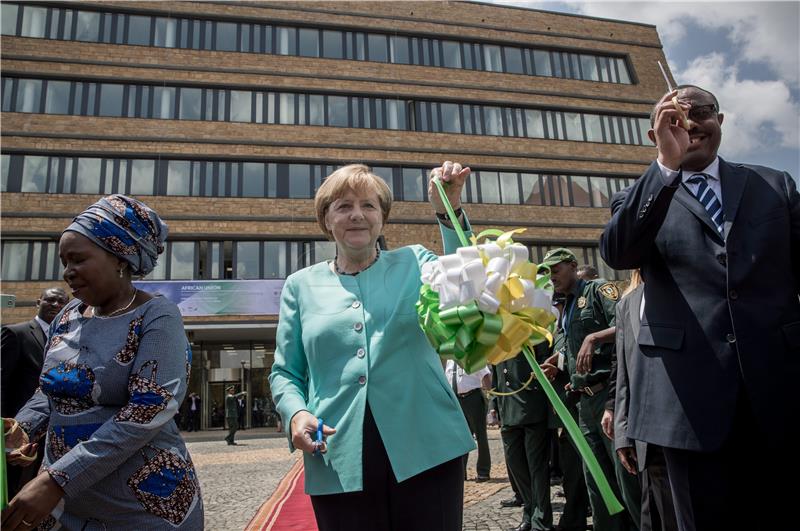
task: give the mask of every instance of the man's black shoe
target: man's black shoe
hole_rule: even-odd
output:
[[[521,507],[522,505],[522,500],[516,497],[512,497],[504,500],[501,500],[500,503],[501,507]]]
[[[490,480],[490,477],[488,476],[477,476],[475,481],[479,483],[482,482],[486,482]]]
[[[532,525],[528,522],[522,522],[517,526],[518,527],[512,528],[508,531],[531,531],[532,527]]]

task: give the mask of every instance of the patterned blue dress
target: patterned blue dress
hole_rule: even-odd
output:
[[[39,389],[16,417],[32,441],[46,435],[43,466],[65,491],[65,496],[40,529],[89,530],[203,530],[203,503],[193,464],[173,418],[185,395],[191,362],[191,354],[178,308],[165,298],[155,297],[130,312],[110,318],[85,318],[80,312],[86,306],[78,299],[70,302],[51,324]]]

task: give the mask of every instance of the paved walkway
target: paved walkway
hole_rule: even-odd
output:
[[[280,480],[299,456],[299,452],[289,454],[285,435],[275,433],[274,428],[261,428],[237,432],[238,446],[227,446],[223,440],[226,433],[220,430],[189,433],[183,432],[196,467],[205,503],[206,529],[213,531],[241,531],[259,507],[274,491]],[[481,483],[474,482],[476,451],[471,454],[468,469],[468,478],[465,487],[464,531],[500,531],[515,527],[521,520],[521,508],[500,508],[499,501],[513,496],[507,477],[499,430],[489,430],[492,459],[492,481]],[[564,499],[559,486],[553,486],[551,490],[554,513],[554,524],[558,522]]]

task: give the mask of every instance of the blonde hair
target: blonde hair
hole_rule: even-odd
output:
[[[340,168],[327,177],[315,194],[315,208],[318,225],[330,240],[334,238],[326,226],[325,219],[328,209],[333,202],[342,197],[350,190],[357,192],[374,192],[378,197],[383,217],[384,225],[389,217],[392,203],[392,194],[386,182],[380,177],[371,172],[368,166],[361,164],[352,164]]]
[[[632,292],[638,286],[643,283],[643,278],[642,280],[640,269],[635,269],[631,271],[629,283],[627,287],[624,291],[622,295],[623,297]]]

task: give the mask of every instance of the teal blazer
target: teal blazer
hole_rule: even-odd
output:
[[[440,360],[418,324],[415,308],[421,286],[420,266],[438,256],[421,246],[414,245],[380,253],[379,259],[369,268],[356,276],[336,275],[325,261],[288,276],[282,291],[274,364],[269,379],[273,397],[291,442],[290,421],[298,411],[307,410],[338,431],[327,439],[328,453],[317,456],[304,453],[306,494],[321,495],[362,490],[362,443],[365,406],[369,404],[386,449],[396,480],[401,481],[474,450],[475,445],[457,399],[445,377]],[[441,226],[446,252],[452,252],[459,246],[455,231]]]

